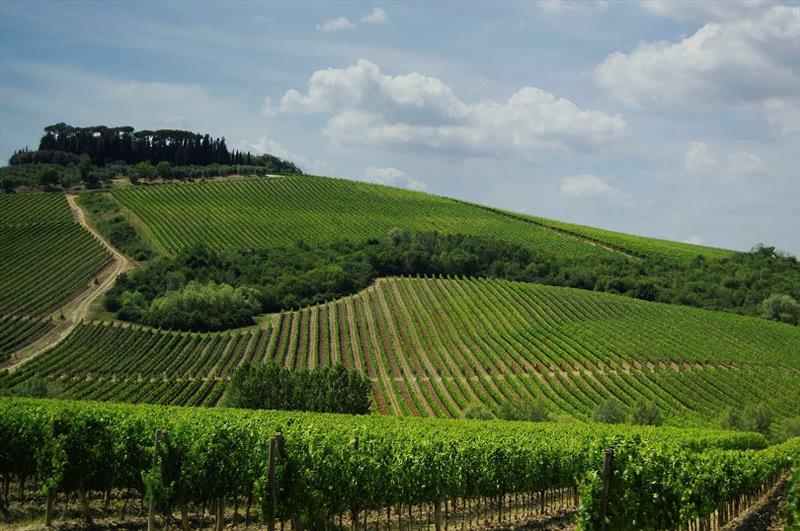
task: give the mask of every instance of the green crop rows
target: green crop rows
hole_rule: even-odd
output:
[[[33,341],[54,327],[54,323],[50,320],[46,319],[45,320],[20,316],[0,316],[0,361],[4,361],[3,358],[8,353],[18,349]]]
[[[302,240],[315,243],[347,239],[360,241],[384,237],[388,230],[395,226],[416,230],[436,230],[443,233],[490,235],[537,250],[573,257],[610,253],[605,250],[526,221],[516,220],[446,198],[359,182],[306,176],[211,182],[196,184],[120,188],[113,192],[116,198],[140,217],[161,243],[172,252],[197,242],[204,242],[217,249],[249,248],[291,244]]]
[[[316,528],[333,521],[336,514],[367,509],[481,497],[501,497],[508,494],[581,486],[581,521],[588,530],[595,527],[604,508],[597,491],[604,447],[616,451],[607,514],[615,530],[668,523],[677,527],[715,511],[731,499],[753,493],[800,458],[800,438],[765,450],[763,437],[753,434],[690,430],[630,428],[589,425],[395,419],[389,417],[167,408],[89,403],[0,399],[0,430],[7,435],[0,439],[0,473],[20,477],[37,475],[44,491],[57,492],[128,490],[141,493],[166,513],[232,498],[251,499],[262,515],[273,514],[282,521],[301,520]],[[284,439],[276,457],[275,482],[270,481],[267,455],[270,438],[280,431]],[[157,449],[152,445],[156,429],[165,432]]]
[[[41,315],[63,303],[90,280],[112,258],[106,249],[78,224],[73,222],[64,194],[8,194],[0,197],[0,271],[0,315]]]
[[[71,397],[183,405],[217,405],[228,378],[241,362],[273,359],[290,368],[307,368],[339,362],[372,378],[378,411],[400,415],[458,417],[468,405],[481,402],[496,412],[504,401],[541,395],[553,411],[585,420],[600,401],[612,396],[629,405],[645,399],[658,404],[671,424],[700,425],[716,420],[726,407],[767,401],[780,419],[800,411],[800,361],[797,357],[800,331],[795,327],[735,315],[653,303],[602,293],[497,280],[400,279],[391,277],[354,296],[319,306],[275,315],[263,328],[212,334],[179,333],[99,323],[82,325],[62,343],[4,379],[13,388],[37,373],[59,381]]]

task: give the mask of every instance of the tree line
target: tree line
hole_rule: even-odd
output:
[[[800,313],[800,265],[794,257],[783,255],[765,246],[717,260],[698,259],[683,265],[657,259],[633,261],[620,256],[596,257],[577,261],[554,254],[543,254],[492,237],[416,232],[395,228],[380,240],[312,245],[302,242],[290,246],[220,252],[201,244],[181,250],[175,256],[155,258],[147,267],[119,277],[106,296],[105,306],[120,318],[168,328],[207,330],[250,324],[254,315],[322,303],[363,289],[379,276],[445,275],[498,278],[615,293],[643,299],[753,315],[796,324]]]
[[[309,371],[304,369],[294,370],[279,365],[272,360],[266,363],[257,365],[246,363],[238,367],[227,388],[223,404],[228,407],[251,409],[292,410],[335,413],[368,414],[371,406],[371,383],[366,377],[356,372],[350,372],[341,364],[316,368]]]

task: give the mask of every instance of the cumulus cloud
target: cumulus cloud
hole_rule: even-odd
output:
[[[720,157],[714,155],[708,145],[700,141],[689,141],[683,163],[683,167],[689,174],[710,175],[717,175],[722,181],[739,178],[764,174],[764,161],[758,156],[750,152],[742,151],[724,154]],[[719,157],[724,162],[718,162]]]
[[[692,173],[700,173],[708,171],[716,167],[717,163],[709,148],[704,142],[698,141],[690,141],[684,158],[683,165],[684,169]]]
[[[360,21],[365,24],[384,24],[390,22],[387,14],[382,8],[374,7],[370,13],[361,17]]]
[[[642,42],[629,53],[614,52],[594,69],[594,78],[597,84],[623,103],[639,108],[681,109],[738,106],[763,107],[768,118],[783,130],[792,128],[775,117],[775,110],[785,106],[796,107],[798,85],[800,77],[797,60],[797,44],[800,37],[800,7],[777,5],[755,17],[704,25],[696,33],[677,42]]]
[[[585,199],[603,199],[615,203],[623,205],[629,205],[633,204],[633,199],[631,195],[609,184],[606,179],[600,177],[592,174],[582,174],[578,175],[565,177],[560,184],[560,191],[562,195],[572,198]]]
[[[593,151],[613,144],[625,135],[626,123],[620,115],[610,115],[601,111],[581,109],[571,101],[534,87],[522,87],[505,101],[485,100],[473,103],[465,103],[442,80],[415,72],[394,76],[382,73],[377,65],[364,58],[346,68],[331,68],[314,72],[304,93],[294,89],[288,90],[276,105],[267,98],[263,111],[268,116],[293,113],[333,113],[323,132],[339,145],[398,145],[479,156],[484,155],[526,155],[539,149],[565,149],[579,151]]]
[[[254,141],[244,141],[240,142],[238,148],[243,151],[249,151],[258,154],[268,154],[293,162],[305,171],[314,174],[324,174],[326,169],[326,164],[318,160],[313,160],[301,155],[293,153],[286,149],[278,143],[263,136]]]
[[[426,191],[429,187],[424,183],[410,177],[404,172],[393,167],[369,167],[364,170],[363,179],[370,182],[418,191]]]
[[[763,103],[763,109],[766,120],[771,126],[786,135],[794,133],[800,132],[800,101],[789,99],[768,98]]]
[[[325,32],[333,32],[345,30],[352,30],[356,28],[356,24],[343,15],[326,21],[320,24],[316,24],[316,28],[320,31]]]
[[[687,1],[665,0],[642,0],[637,5],[653,14],[684,21],[697,21],[701,22],[735,20],[761,14],[777,4],[777,1],[767,0],[697,0]]]

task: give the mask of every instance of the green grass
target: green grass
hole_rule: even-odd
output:
[[[239,362],[272,359],[291,367],[308,367],[340,360],[350,369],[363,371],[373,380],[377,407],[382,413],[448,417],[459,416],[468,405],[481,402],[496,412],[504,401],[541,395],[552,412],[587,420],[596,405],[610,396],[630,406],[641,400],[653,401],[672,425],[715,425],[726,408],[766,401],[780,420],[797,414],[800,408],[800,328],[731,314],[647,302],[603,293],[496,280],[395,279],[383,279],[375,287],[339,301],[284,314],[259,331],[253,328],[217,334],[192,334],[98,323],[82,325],[62,343],[4,379],[7,386],[18,386],[36,374],[60,381],[69,397],[182,405],[214,405]]]

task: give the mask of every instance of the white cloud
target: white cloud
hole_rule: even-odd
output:
[[[384,24],[390,22],[387,13],[382,9],[378,7],[374,7],[370,13],[361,17],[360,21],[365,24]]]
[[[621,102],[631,106],[644,108],[681,109],[740,106],[761,108],[778,123],[773,111],[782,106],[796,107],[798,86],[800,77],[797,61],[797,47],[800,36],[800,8],[778,5],[753,18],[704,25],[694,34],[675,43],[665,41],[640,43],[629,53],[614,52],[594,69],[595,82]]]
[[[379,168],[381,167],[369,167],[364,170],[363,179],[370,182],[408,189],[418,191],[425,191],[429,188],[426,184],[410,177],[404,172],[393,167]]]
[[[722,21],[733,20],[761,14],[777,4],[777,2],[770,0],[693,0],[689,1],[665,0],[641,0],[637,5],[649,12],[656,15],[672,18],[677,20],[707,22],[712,21]]]
[[[631,195],[609,184],[605,179],[592,174],[581,174],[579,175],[565,177],[560,184],[560,191],[562,195],[572,198],[585,199],[604,199],[622,205],[629,205],[633,204]]]
[[[378,66],[367,60],[361,59],[347,68],[331,68],[312,73],[306,93],[293,89],[287,91],[276,106],[268,98],[262,112],[269,116],[286,113],[333,113],[323,132],[339,145],[402,145],[424,149],[473,155],[509,155],[529,156],[532,151],[543,149],[565,149],[579,151],[593,151],[613,144],[625,135],[626,123],[620,115],[610,115],[601,111],[581,109],[571,101],[534,87],[522,87],[506,101],[483,100],[475,103],[465,103],[441,80],[415,72],[395,76],[383,74]]]
[[[704,243],[704,239],[697,235],[693,235],[681,241],[684,243],[695,245],[703,245]]]
[[[706,144],[700,141],[690,141],[684,158],[683,166],[686,171],[693,173],[701,173],[709,171],[717,166],[717,162],[712,155],[710,150]]]
[[[728,177],[742,177],[762,174],[764,169],[762,159],[753,153],[741,151],[734,154],[731,158],[727,170]]]
[[[778,130],[785,135],[800,132],[800,101],[789,99],[768,98],[763,103],[763,109],[766,120],[772,127]]]
[[[326,32],[333,32],[345,30],[352,30],[356,28],[356,24],[348,19],[347,17],[341,16],[326,21],[321,24],[317,24],[316,27],[319,31]]]
[[[599,9],[606,9],[608,6],[608,1],[604,0],[596,0],[592,3],[587,0],[537,0],[534,4],[537,8],[543,12],[557,14],[565,12],[572,12],[580,10]]]
[[[323,174],[327,168],[326,164],[318,160],[313,160],[301,155],[293,153],[286,149],[276,142],[263,136],[258,138],[255,142],[245,141],[240,142],[238,148],[244,151],[249,151],[258,154],[269,154],[296,163],[303,171],[315,174]]]

